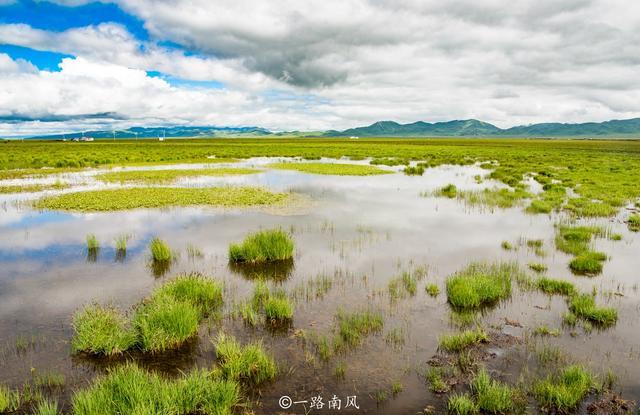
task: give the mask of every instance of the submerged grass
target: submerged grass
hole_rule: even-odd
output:
[[[561,414],[565,414],[572,413],[586,396],[593,385],[593,377],[584,367],[577,365],[565,367],[561,372],[550,376],[545,379],[538,382],[534,385],[533,392],[535,399],[544,411],[553,412]]]
[[[264,308],[265,314],[267,319],[273,321],[279,321],[288,320],[292,319],[293,315],[293,307],[287,297],[278,297],[272,296],[266,300],[264,304]]]
[[[264,230],[248,235],[241,244],[231,244],[229,247],[229,259],[233,262],[250,262],[257,263],[291,259],[293,257],[294,245],[293,241],[288,233],[280,229],[274,229],[270,230]]]
[[[547,294],[554,294],[568,296],[573,296],[576,292],[575,286],[570,282],[562,280],[554,279],[546,277],[541,277],[535,281],[535,285],[536,285],[538,289]]]
[[[627,222],[629,230],[636,232],[640,231],[640,214],[633,214],[628,217]]]
[[[161,239],[156,237],[151,240],[149,247],[151,254],[152,260],[158,262],[170,262],[173,258],[173,254],[170,248],[166,242]]]
[[[391,171],[385,170],[369,165],[346,164],[338,163],[273,163],[266,166],[270,168],[285,170],[293,170],[306,173],[328,175],[339,175],[362,176],[389,174],[394,173]]]
[[[493,304],[510,296],[511,292],[511,279],[516,276],[522,273],[515,264],[506,263],[494,264],[489,265],[480,263],[473,263],[466,268],[448,277],[446,281],[446,288],[448,301],[453,306],[462,309],[472,309]]]
[[[225,334],[221,332],[215,341],[216,353],[221,365],[222,372],[228,379],[237,380],[245,380],[257,385],[269,380],[274,379],[277,373],[277,366],[273,358],[265,352],[261,342],[257,342],[251,343],[244,346],[240,345],[234,337]]]
[[[65,189],[70,187],[70,185],[63,183],[58,182],[53,184],[39,184],[17,185],[6,185],[0,186],[0,194],[27,193],[32,193],[39,192],[47,190],[60,190]]]
[[[197,309],[202,318],[223,305],[223,288],[222,283],[198,273],[192,273],[179,276],[173,280],[164,284],[154,291],[153,297],[160,297],[169,296],[179,301],[188,302]]]
[[[141,208],[177,207],[192,206],[235,207],[265,206],[280,205],[285,203],[291,196],[286,193],[276,193],[257,187],[239,187],[227,186],[225,187],[197,188],[143,187],[87,191],[68,193],[55,196],[45,197],[33,202],[33,206],[38,209],[60,210],[90,212],[125,210]]]
[[[338,324],[338,332],[341,339],[349,346],[356,346],[360,344],[365,336],[372,333],[379,332],[383,327],[384,321],[381,313],[368,310],[359,312],[347,313],[339,311],[336,317]]]
[[[104,182],[113,183],[133,183],[156,184],[164,184],[171,183],[181,178],[207,176],[218,176],[241,175],[259,173],[259,170],[244,168],[213,168],[209,169],[186,169],[164,170],[149,170],[109,172],[97,175],[96,178]]]
[[[514,400],[514,390],[507,385],[493,379],[489,375],[486,369],[482,368],[471,383],[471,388],[475,397],[478,407],[483,413],[494,414],[501,414],[512,413],[516,406]]]
[[[575,274],[593,275],[601,273],[603,268],[603,261],[607,260],[607,255],[601,252],[593,251],[585,251],[574,258],[569,262],[569,267]]]
[[[104,376],[97,379],[90,388],[76,392],[72,399],[73,413],[77,415],[155,414],[168,414],[185,415],[199,413],[222,415],[232,415],[234,407],[238,405],[240,400],[240,387],[235,381],[222,379],[204,370],[196,370],[175,380],[168,380],[155,373],[145,371],[134,364],[126,364],[112,369]]]

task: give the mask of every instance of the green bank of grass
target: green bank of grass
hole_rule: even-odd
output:
[[[0,194],[23,193],[39,192],[49,190],[60,190],[65,189],[70,187],[70,185],[62,183],[57,183],[53,184],[39,184],[17,185],[8,185],[0,186]]]
[[[75,334],[72,340],[71,344],[73,352],[85,352],[93,354],[108,355],[114,355],[119,354],[127,350],[136,344],[137,340],[137,335],[125,315],[113,307],[92,304],[75,313],[73,319],[72,324]]]
[[[453,306],[459,309],[473,309],[492,305],[501,300],[508,298],[511,294],[511,284],[512,278],[518,279],[522,278],[522,272],[515,264],[507,263],[491,264],[473,263],[466,268],[448,277],[446,281],[446,290],[449,303]]]
[[[390,174],[394,172],[385,170],[369,165],[344,164],[340,163],[273,163],[266,166],[275,169],[300,171],[306,173],[328,175],[366,176],[375,175]]]
[[[541,291],[547,294],[554,295],[558,295],[571,296],[576,293],[576,289],[574,285],[570,282],[562,280],[554,279],[546,277],[541,277],[535,281],[536,287]]]
[[[570,297],[569,304],[569,309],[575,316],[604,327],[613,325],[617,322],[618,314],[616,309],[608,307],[600,307],[596,306],[595,299],[591,294],[581,294]]]
[[[233,207],[244,207],[282,205],[291,198],[288,193],[275,193],[258,187],[228,187],[196,188],[167,188],[163,187],[149,188],[131,188],[100,190],[70,193],[42,198],[34,202],[33,206],[37,209],[60,210],[89,212],[112,211],[142,208],[179,207],[192,206]]]
[[[99,378],[87,389],[76,392],[72,399],[73,414],[78,415],[157,414],[168,414],[185,415],[199,413],[222,415],[231,415],[240,401],[240,388],[237,382],[219,378],[215,374],[201,369],[196,370],[174,380],[168,380],[155,373],[145,371],[134,364],[126,364],[112,369],[105,375]]]
[[[212,168],[210,169],[185,169],[163,170],[120,171],[103,173],[96,176],[97,179],[108,183],[132,183],[155,184],[167,184],[183,178],[206,176],[212,177],[236,175],[242,175],[259,173],[260,170],[244,168]]]
[[[77,172],[83,170],[78,168],[25,168],[27,169],[22,169],[0,170],[0,180],[18,179],[29,178],[39,178],[46,177],[52,175],[66,173],[70,173]]]
[[[233,262],[246,262],[259,263],[291,259],[293,257],[294,245],[293,241],[288,233],[280,229],[274,229],[270,230],[264,230],[248,235],[241,244],[231,244],[229,247],[229,259]]]
[[[216,350],[216,355],[219,361],[222,372],[226,378],[234,380],[244,380],[256,385],[274,379],[277,374],[277,366],[273,358],[265,351],[261,342],[254,342],[243,346],[233,337],[225,334],[221,332],[214,342]]]
[[[97,355],[118,355],[136,346],[146,352],[160,352],[178,347],[197,335],[199,323],[206,316],[222,306],[222,283],[198,274],[190,274],[181,276],[160,286],[146,299],[134,309],[131,319],[114,308],[97,305],[89,305],[75,313],[73,319],[74,336],[72,340],[72,348],[74,352],[84,352]]]
[[[444,335],[439,338],[439,348],[448,352],[459,352],[471,346],[488,341],[489,337],[485,331],[479,328],[475,330],[466,330],[457,334]]]
[[[550,412],[563,414],[572,413],[579,405],[589,392],[593,385],[593,377],[584,367],[577,365],[573,365],[563,369],[558,373],[551,375],[545,379],[538,382],[534,385],[533,394],[540,407],[546,412]]]

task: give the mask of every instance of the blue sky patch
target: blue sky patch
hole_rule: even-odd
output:
[[[30,48],[12,45],[0,45],[0,53],[5,53],[14,59],[23,59],[30,62],[40,70],[55,71],[61,70],[58,66],[62,59],[73,56],[60,53],[35,50]]]
[[[147,71],[147,76],[161,78],[172,86],[179,87],[203,88],[212,89],[220,89],[224,88],[224,84],[220,82],[216,81],[205,81],[189,80],[172,76],[161,72],[155,71]]]

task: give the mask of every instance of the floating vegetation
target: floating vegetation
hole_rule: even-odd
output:
[[[565,368],[558,373],[552,375],[534,385],[533,392],[535,399],[544,411],[551,411],[564,414],[569,413],[576,409],[580,403],[586,396],[593,385],[593,377],[585,368],[579,365],[573,365]]]
[[[220,332],[217,338],[214,342],[216,350],[216,355],[219,360],[222,372],[226,378],[234,380],[244,380],[256,385],[260,384],[266,381],[274,379],[277,373],[277,366],[273,358],[266,353],[261,342],[255,342],[243,346],[233,337]]]
[[[235,381],[222,379],[212,373],[201,369],[193,371],[174,380],[168,380],[155,373],[146,371],[130,363],[110,369],[106,375],[98,378],[88,389],[76,392],[72,398],[73,414],[78,415],[132,414],[171,414],[184,415],[199,413],[229,415],[240,402],[240,387]]]
[[[229,247],[229,258],[231,262],[245,262],[258,263],[287,260],[293,258],[294,244],[289,234],[280,229],[273,229],[271,230],[264,230],[248,235],[241,244],[231,244]]]
[[[388,174],[394,173],[392,171],[380,169],[376,167],[368,165],[347,164],[339,163],[273,163],[266,166],[270,168],[285,170],[293,170],[306,173],[326,175],[338,175],[361,176]]]
[[[17,185],[8,185],[0,186],[0,194],[25,193],[32,193],[44,191],[49,190],[62,190],[70,187],[70,185],[59,182],[52,184],[39,184]]]
[[[259,173],[260,170],[244,168],[213,168],[209,169],[186,169],[164,170],[146,170],[126,171],[108,172],[97,175],[96,178],[104,182],[113,183],[121,183],[166,184],[174,182],[179,179],[186,178],[206,176],[212,177],[235,175],[242,175]]]
[[[617,322],[618,314],[616,309],[605,307],[596,307],[594,296],[587,294],[580,294],[572,297],[569,301],[569,307],[571,312],[577,317],[605,327],[615,324]]]
[[[439,338],[439,348],[448,352],[459,352],[473,345],[489,341],[489,337],[485,331],[479,328],[475,330],[466,330],[460,333],[448,335],[444,335]]]
[[[450,304],[455,307],[463,309],[471,309],[494,304],[498,301],[509,297],[511,293],[511,280],[513,276],[521,275],[521,272],[515,264],[506,263],[494,264],[489,265],[480,263],[473,263],[463,270],[456,273],[448,277],[446,281],[447,298]]]
[[[93,354],[112,355],[119,354],[127,350],[136,344],[137,338],[136,332],[131,328],[127,318],[119,311],[113,307],[107,306],[101,306],[97,304],[93,304],[83,308],[74,314],[72,324],[75,334],[72,340],[71,344],[73,352],[85,352]]]
[[[425,291],[432,297],[436,297],[439,295],[440,291],[440,289],[437,284],[431,283],[430,283],[425,286]]]
[[[237,187],[227,186],[206,188],[136,187],[129,188],[86,191],[69,193],[53,196],[45,197],[33,202],[33,206],[38,209],[61,210],[91,212],[126,210],[141,208],[177,207],[194,206],[235,207],[269,206],[282,205],[290,199],[290,195],[286,193],[276,193],[257,187]]]
[[[573,296],[576,292],[575,286],[570,282],[562,280],[554,279],[546,277],[541,277],[535,281],[535,284],[538,289],[547,294],[553,295],[554,294],[568,296]]]

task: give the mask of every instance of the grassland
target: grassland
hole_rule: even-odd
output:
[[[128,171],[120,171],[103,173],[96,176],[97,179],[108,183],[119,183],[123,184],[130,183],[155,184],[166,184],[174,182],[179,179],[204,176],[213,177],[236,175],[242,175],[259,173],[260,170],[244,168],[214,168],[210,169],[152,170]]]
[[[374,166],[349,164],[319,163],[273,163],[266,166],[270,168],[285,170],[292,170],[307,173],[325,175],[356,176],[365,176],[387,174],[394,172],[383,170]]]
[[[55,183],[53,184],[39,184],[17,185],[8,185],[0,186],[0,194],[25,193],[32,193],[44,191],[49,190],[60,190],[65,189],[71,187],[67,184],[61,183]]]
[[[40,209],[91,212],[125,210],[141,208],[150,208],[196,206],[229,207],[245,207],[282,205],[289,200],[290,195],[286,193],[275,193],[261,188],[251,187],[232,187],[197,188],[132,188],[101,190],[69,193],[61,195],[42,198],[34,202],[34,207]]]

